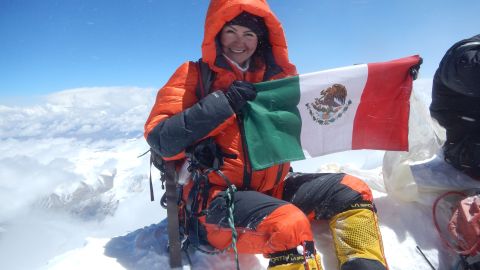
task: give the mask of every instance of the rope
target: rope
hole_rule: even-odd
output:
[[[235,257],[236,269],[240,270],[238,252],[237,246],[238,234],[235,227],[234,214],[234,194],[237,190],[235,186],[231,182],[220,170],[216,169],[216,170],[212,169],[208,169],[204,172],[196,172],[203,175],[207,175],[211,172],[214,172],[222,178],[227,184],[227,189],[224,196],[227,206],[227,218],[228,224],[232,232],[232,241],[231,245],[226,248],[222,250],[217,249],[210,251],[211,250],[206,250],[200,247],[201,246],[192,245],[192,247],[201,252],[208,255],[213,255],[222,254],[227,252],[233,249],[234,255]]]
[[[433,205],[433,221],[436,229],[443,243],[450,249],[459,255],[460,258],[457,263],[453,266],[452,270],[467,270],[472,269],[467,260],[466,259],[473,251],[477,249],[480,244],[480,241],[478,241],[471,247],[467,249],[463,249],[455,246],[450,243],[443,234],[437,219],[437,210],[439,202],[446,197],[452,195],[457,195],[462,197],[462,199],[468,196],[466,193],[458,191],[449,191],[439,196],[435,201]]]
[[[230,227],[232,231],[232,244],[228,247],[226,249],[220,250],[209,251],[201,248],[201,247],[193,245],[194,248],[200,252],[209,255],[216,255],[225,253],[233,249],[234,254],[235,258],[236,268],[238,270],[240,270],[238,252],[236,245],[238,237],[238,235],[234,225],[233,210],[234,212],[234,204],[232,203],[227,207],[227,212],[228,214],[227,219]],[[233,196],[231,196],[229,191],[227,191],[227,199],[232,199],[233,203]]]
[[[231,248],[232,246],[234,252],[237,270],[239,270],[240,269],[239,264],[238,252],[236,244],[237,244],[237,240],[238,236],[235,226],[234,221],[234,193],[236,190],[234,185],[231,189],[230,187],[226,193],[227,205],[227,219],[230,227],[232,231],[232,241]]]
[[[227,206],[227,219],[230,227],[232,231],[232,242],[230,246],[233,250],[235,258],[236,265],[236,269],[238,270],[240,269],[239,262],[238,254],[237,245],[238,234],[235,227],[234,218],[234,194],[237,190],[235,186],[231,182],[220,170],[215,170],[215,171],[219,176],[223,178],[228,185],[225,195]]]

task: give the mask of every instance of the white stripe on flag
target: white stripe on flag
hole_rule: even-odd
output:
[[[300,84],[300,101],[298,107],[302,120],[301,141],[302,147],[306,155],[315,156],[351,149],[352,145],[352,136],[354,119],[368,76],[368,66],[363,64],[306,74],[299,76]],[[344,106],[339,107],[341,111],[325,113],[313,109],[312,104],[322,96],[321,92],[334,84],[340,84],[346,87],[347,94]],[[308,109],[307,104],[309,104],[310,110]],[[313,118],[311,112],[314,114]]]

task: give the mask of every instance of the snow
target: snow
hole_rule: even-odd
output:
[[[150,202],[148,183],[149,175],[148,155],[137,157],[149,149],[142,135],[143,125],[155,98],[156,90],[131,87],[110,87],[106,88],[85,88],[62,91],[51,95],[33,105],[0,106],[0,269],[168,269],[168,256],[165,250],[166,239],[165,224],[166,210],[160,207],[158,200],[161,195],[158,172],[152,170],[157,201]],[[383,179],[384,152],[363,150],[340,153],[293,163],[295,171],[314,172],[318,171],[345,172],[359,176],[367,182],[373,190],[387,259],[391,270],[430,270],[431,268],[417,250],[418,245],[437,269],[449,269],[455,259],[442,245],[435,231],[431,218],[431,204],[413,199],[407,200],[390,192]],[[313,228],[325,269],[338,269],[331,239],[326,222],[313,222]],[[196,269],[234,269],[232,254],[212,256],[197,253],[191,258]],[[240,255],[241,269],[266,269],[268,261],[260,255]],[[417,95],[424,105],[428,103],[428,91],[431,80],[426,79],[418,84],[421,91]],[[415,188],[416,195],[422,192]]]

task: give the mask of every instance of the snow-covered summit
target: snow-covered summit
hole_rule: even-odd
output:
[[[109,88],[86,88],[64,91],[48,96],[43,102],[29,106],[0,106],[0,269],[168,269],[168,257],[164,250],[166,241],[165,223],[166,211],[158,205],[161,194],[158,172],[152,170],[157,201],[150,202],[148,187],[149,168],[148,156],[137,157],[149,149],[143,137],[143,125],[156,94],[154,90],[131,87],[113,87]],[[356,151],[334,154],[319,158],[293,163],[296,171],[344,171],[364,178],[374,191],[387,259],[392,270],[431,270],[417,249],[419,245],[438,270],[447,269],[453,259],[441,245],[431,222],[431,206],[415,202],[407,202],[386,194],[382,171],[383,151]],[[328,228],[323,222],[315,222],[313,226],[325,269],[338,269]],[[196,253],[191,257],[197,269],[227,269],[233,265],[232,256],[228,254],[213,257]],[[262,256],[242,255],[239,260],[243,269],[266,269],[267,261]],[[431,81],[425,80],[424,92]]]

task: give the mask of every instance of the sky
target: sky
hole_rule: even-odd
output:
[[[0,104],[14,104],[62,90],[85,87],[133,86],[159,89],[183,61],[200,59],[200,48],[203,36],[203,24],[208,4],[207,0],[164,1],[160,0],[41,0],[0,0]],[[269,4],[282,23],[286,33],[291,61],[296,64],[300,74],[354,64],[385,61],[419,53],[424,59],[420,75],[427,78],[432,76],[445,51],[455,42],[479,33],[480,17],[478,13],[480,2],[476,0],[389,0],[347,0],[343,1],[329,0],[269,0]]]

